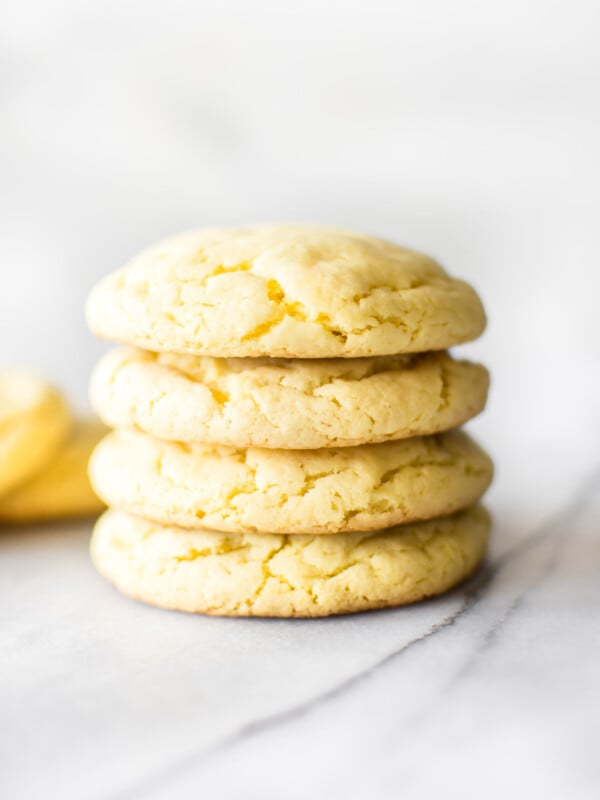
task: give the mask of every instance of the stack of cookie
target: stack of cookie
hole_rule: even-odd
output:
[[[492,478],[490,458],[458,427],[484,408],[489,378],[483,366],[453,359],[445,349],[479,336],[486,322],[478,295],[465,283],[450,278],[432,259],[384,241],[328,229],[297,226],[205,230],[176,237],[154,246],[94,287],[88,303],[88,321],[95,334],[129,345],[108,353],[93,372],[91,401],[105,422],[116,429],[99,444],[90,463],[91,483],[110,508],[96,524],[91,551],[98,570],[127,594],[164,607],[215,614],[281,616],[320,616],[409,603],[447,590],[473,571],[485,553],[490,519],[477,503]]]
[[[92,490],[87,475],[87,463],[91,452],[106,430],[98,421],[87,419],[74,419],[61,393],[40,376],[21,370],[1,370],[0,375],[0,524],[33,522],[97,514],[102,508],[102,504]]]

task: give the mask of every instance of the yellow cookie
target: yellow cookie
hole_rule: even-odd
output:
[[[70,416],[65,402],[59,392],[41,378],[31,373],[17,370],[1,370],[0,375],[0,496],[28,479],[45,466],[69,434]]]
[[[95,515],[103,509],[104,505],[93,491],[90,485],[87,473],[87,464],[92,451],[107,430],[102,424],[93,420],[86,420],[76,424],[69,439],[42,472],[38,472],[35,477],[0,498],[0,522],[26,522]]]
[[[229,531],[255,531],[311,533],[321,534],[382,528],[404,522],[452,513],[475,502],[489,485],[493,473],[490,459],[468,436],[460,431],[381,444],[323,450],[272,450],[164,442],[139,432],[121,430],[110,433],[97,447],[89,463],[92,485],[107,505],[166,524]]]
[[[237,229],[210,229],[191,232],[168,239],[143,252],[122,269],[108,276],[92,291],[86,308],[90,328],[98,335],[150,350],[225,357],[269,356],[312,358],[371,356],[444,349],[479,336],[485,327],[485,315],[479,298],[468,284],[451,278],[438,264],[428,257],[383,240],[328,228],[276,225]]]
[[[485,555],[490,525],[488,513],[478,505],[454,516],[377,531],[318,537],[296,534],[227,534],[210,531],[187,531],[173,527],[163,527],[123,512],[107,511],[97,523],[91,546],[92,558],[99,572],[126,594],[157,606],[191,612],[236,616],[317,617],[407,604],[444,592],[471,574]]]
[[[125,348],[110,351],[97,365],[91,380],[91,402],[97,412],[111,427],[136,428],[166,440],[269,448],[308,449],[370,443],[438,432],[458,426],[484,409],[489,382],[487,370],[478,364],[454,360],[446,352],[353,359],[223,359],[150,352]]]

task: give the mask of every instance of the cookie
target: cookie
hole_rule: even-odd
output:
[[[478,364],[454,360],[446,352],[356,359],[301,360],[293,359],[223,359],[150,352],[124,348],[109,352],[96,367],[91,380],[91,402],[97,413],[112,427],[140,429],[160,439],[265,448],[308,449],[371,443],[433,433],[457,427],[481,411],[485,404],[489,382],[487,370]]]
[[[428,257],[383,240],[328,228],[276,225],[237,229],[206,229],[175,236],[144,251],[123,268],[107,277],[93,289],[87,304],[88,324],[97,335],[150,350],[222,357],[288,357],[307,358],[356,357],[440,350],[479,337],[485,326],[485,315],[479,297],[468,284],[450,277],[435,261]]]
[[[96,524],[91,546],[92,557],[98,571],[127,595],[164,608],[217,615],[241,616],[318,617],[407,604],[447,591],[473,572],[485,554],[490,526],[488,513],[477,505],[453,516],[376,531],[319,537],[297,534],[228,534],[211,531],[191,531],[159,525],[118,511],[107,511]]]
[[[272,450],[164,442],[139,432],[120,430],[110,433],[96,448],[89,465],[92,485],[107,505],[162,523],[184,527],[246,532],[260,531],[321,534],[381,528],[409,521],[449,514],[471,504],[481,496],[491,481],[493,467],[488,456],[462,431],[372,445],[322,450]]]
[[[68,440],[42,471],[37,473],[35,477],[0,498],[0,522],[20,523],[89,516],[100,513],[104,506],[92,489],[87,474],[87,465],[91,452],[106,432],[106,428],[96,420],[82,420],[75,425]]]
[[[52,458],[68,435],[70,426],[70,414],[65,402],[59,392],[37,375],[19,370],[1,370],[0,375],[0,497],[34,475]]]

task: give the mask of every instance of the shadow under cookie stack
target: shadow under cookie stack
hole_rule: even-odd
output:
[[[484,409],[489,375],[481,365],[453,359],[446,348],[477,338],[485,328],[485,315],[476,293],[466,284],[451,278],[432,259],[385,241],[324,228],[300,226],[267,226],[254,228],[202,230],[178,236],[150,248],[94,288],[87,304],[88,321],[94,333],[127,345],[108,353],[95,368],[91,386],[92,405],[112,430],[97,447],[90,463],[91,484],[110,509],[99,519],[91,542],[96,568],[126,594],[162,607],[217,615],[315,617],[406,604],[444,592],[472,573],[485,555],[490,525],[486,511],[477,503],[492,479],[492,464],[488,456],[458,427]]]

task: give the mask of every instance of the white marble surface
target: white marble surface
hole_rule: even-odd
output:
[[[339,224],[382,234],[430,251],[479,288],[490,314],[489,331],[463,351],[490,364],[494,381],[489,410],[471,426],[499,465],[489,502],[496,521],[490,560],[474,582],[441,599],[411,608],[321,621],[217,620],[166,613],[125,600],[93,573],[87,554],[89,524],[0,532],[0,797],[10,800],[149,800],[196,796],[221,799],[400,797],[596,799],[600,793],[597,747],[600,731],[600,337],[598,329],[598,186],[600,182],[599,4],[592,2],[367,2],[144,2],[132,0],[24,0],[8,9],[0,36],[2,99],[0,110],[0,361],[43,368],[83,404],[88,373],[102,347],[85,332],[81,308],[90,284],[149,240],[190,225],[285,219]]]

